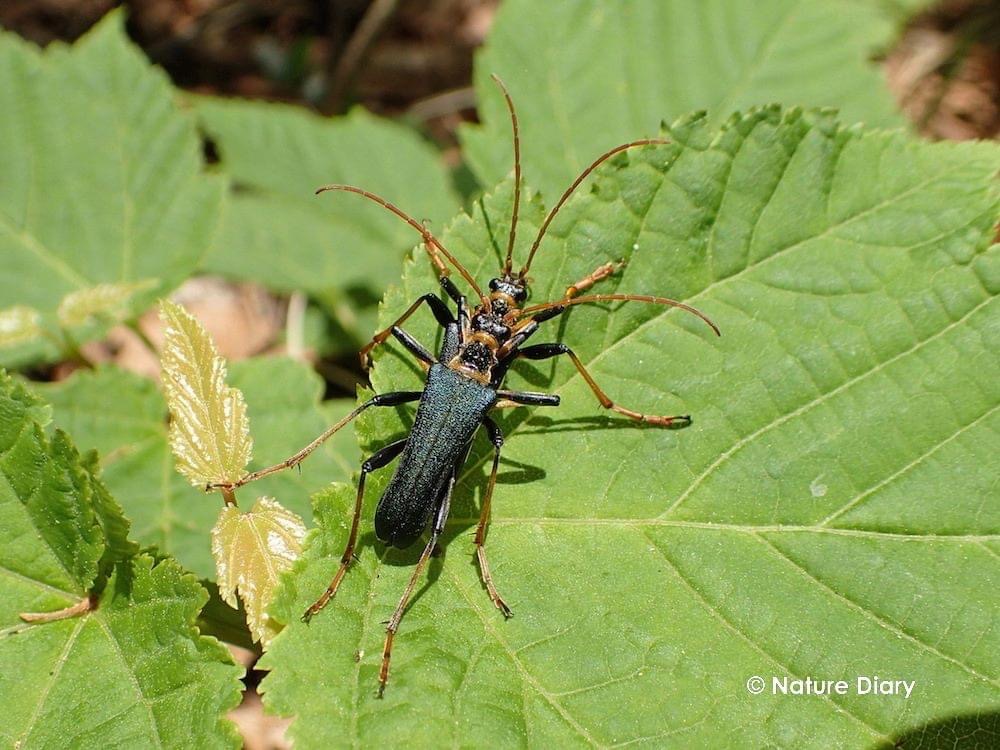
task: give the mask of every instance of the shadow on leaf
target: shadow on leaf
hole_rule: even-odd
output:
[[[1000,712],[956,716],[928,723],[901,734],[890,743],[881,743],[874,747],[878,750],[889,750],[895,748],[909,750],[947,748],[954,750],[987,750],[1000,747]]]

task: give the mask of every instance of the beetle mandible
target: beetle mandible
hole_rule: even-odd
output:
[[[457,308],[453,315],[445,300],[433,293],[424,294],[388,327],[377,334],[359,353],[363,367],[368,368],[370,351],[392,336],[419,361],[428,374],[423,391],[402,391],[379,394],[363,403],[297,453],[280,463],[248,474],[226,488],[232,489],[299,464],[327,439],[368,408],[419,401],[410,434],[381,448],[362,463],[349,535],[340,566],[324,593],[302,616],[307,621],[334,597],[355,555],[366,477],[399,457],[397,468],[377,505],[374,521],[376,537],[388,545],[406,549],[430,526],[430,535],[387,627],[379,676],[379,697],[387,684],[393,640],[408,602],[445,527],[455,482],[468,454],[474,433],[484,427],[494,448],[492,466],[483,497],[474,544],[482,580],[494,605],[508,618],[512,613],[494,584],[483,546],[504,437],[489,411],[510,406],[558,406],[561,399],[556,395],[503,389],[503,380],[516,359],[542,360],[566,354],[602,405],[634,421],[665,427],[687,426],[690,416],[653,416],[618,405],[606,394],[571,348],[559,342],[523,346],[543,322],[558,316],[574,305],[607,301],[636,301],[676,307],[702,318],[718,336],[720,330],[707,316],[686,304],[663,297],[627,294],[579,294],[617,271],[618,264],[606,263],[567,288],[560,300],[525,306],[529,296],[527,275],[540,244],[553,218],[574,191],[598,166],[620,152],[645,145],[669,143],[667,139],[649,138],[622,144],[602,154],[576,178],[545,217],[530,248],[525,264],[515,273],[512,258],[516,235],[521,187],[520,141],[517,114],[505,84],[494,74],[506,102],[512,124],[514,159],[514,196],[505,262],[499,276],[489,281],[489,294],[484,293],[469,272],[425,226],[382,197],[357,187],[337,184],[321,187],[315,192],[344,191],[360,195],[397,215],[421,235],[425,249],[438,274],[441,289]],[[400,326],[423,305],[427,305],[445,334],[437,357]],[[452,266],[475,293],[478,302],[470,309],[468,301],[449,276]]]

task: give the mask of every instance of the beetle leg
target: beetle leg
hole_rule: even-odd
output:
[[[501,359],[515,352],[518,347],[538,329],[539,324],[558,316],[569,308],[557,302],[548,307],[520,320],[513,330],[511,337],[498,353]],[[562,302],[568,302],[579,294],[604,279],[609,277],[626,265],[626,261],[622,260],[617,262],[608,262],[601,265],[582,279],[570,285],[565,291]]]
[[[387,465],[403,451],[407,442],[405,437],[382,448],[362,463],[361,472],[358,484],[352,522],[347,544],[341,558],[341,565],[321,597],[307,609],[302,617],[303,622],[308,622],[312,617],[326,606],[336,593],[350,564],[353,560],[358,531],[364,493],[366,475]]]
[[[588,275],[582,279],[569,286],[565,291],[564,298],[569,299],[592,286],[596,283],[612,275],[626,264],[624,260],[617,263],[609,262],[601,265]]]
[[[460,308],[467,305],[466,299],[448,275],[440,275],[439,282],[444,291]]]
[[[568,308],[556,306],[547,309],[529,318],[525,318],[514,327],[511,337],[500,349],[497,354],[499,361],[508,365],[517,357],[517,349],[538,330],[541,323],[556,317],[564,312]]]
[[[470,331],[470,320],[467,299],[458,289],[448,276],[441,276],[439,280],[443,290],[456,304],[457,309],[456,316],[456,321],[458,322],[462,341],[468,338]]]
[[[450,270],[441,259],[439,254],[433,243],[429,242],[425,237],[423,241],[423,246],[429,257],[436,269],[440,278],[447,278],[450,273]],[[426,231],[426,221],[422,221],[421,224]]]
[[[664,427],[685,427],[692,423],[690,415],[674,416],[665,416],[651,415],[635,411],[615,404],[599,386],[578,357],[567,345],[559,343],[547,343],[532,346],[519,350],[518,354],[528,359],[537,360],[545,359],[565,354],[569,356],[579,372],[600,402],[603,407],[614,411],[636,421]],[[498,392],[501,397],[511,398],[504,392]]]
[[[360,405],[298,452],[292,456],[277,464],[249,473],[232,483],[217,483],[209,484],[206,489],[221,489],[230,491],[274,473],[290,468],[299,464],[329,438],[365,410],[374,406],[395,406],[405,403],[419,400],[422,395],[422,391],[397,391],[377,395]]]
[[[496,590],[487,560],[484,547],[487,527],[490,517],[492,496],[495,487],[501,449],[504,439],[502,432],[497,424],[490,417],[485,417],[483,423],[490,435],[490,439],[494,446],[494,455],[491,472],[483,498],[480,517],[475,536],[476,555],[478,560],[481,574],[484,584],[491,599],[497,608],[501,611],[505,618],[511,617],[513,613]]]
[[[418,560],[402,596],[399,601],[395,610],[387,625],[381,665],[379,675],[378,697],[382,697],[387,682],[393,641],[409,600],[413,593],[428,560],[436,547],[440,536],[444,529],[450,507],[451,496],[457,477],[457,468],[451,476],[446,490],[443,494],[441,503],[435,515],[435,519],[430,538],[427,543]]]
[[[425,371],[436,361],[431,353],[411,335],[401,328],[397,326],[393,326],[391,330],[393,336],[409,351],[420,360],[421,365]]]
[[[502,390],[498,390],[497,393],[499,399],[496,406],[501,407],[527,405],[536,406],[558,406],[560,403],[560,396],[551,394],[533,392]]]
[[[360,350],[359,357],[363,368],[367,369],[370,363],[370,351],[386,341],[390,335],[418,309],[421,304],[426,303],[430,308],[438,323],[443,327],[456,322],[444,301],[435,294],[429,293],[423,295],[414,302],[410,306],[392,325],[377,333],[367,345]]]

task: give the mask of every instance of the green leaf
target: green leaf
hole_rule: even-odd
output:
[[[372,549],[371,511],[391,471],[369,479],[359,556],[334,601],[305,627],[296,619],[329,582],[346,539],[353,493],[349,486],[316,498],[318,527],[272,615],[291,624],[271,643],[264,697],[271,710],[297,718],[290,731],[298,745],[581,745],[863,747],[885,742],[931,722],[962,716],[985,727],[1000,698],[1000,633],[993,624],[1000,599],[1000,519],[993,457],[1000,451],[1000,247],[989,246],[1000,210],[995,182],[1000,150],[995,144],[923,144],[899,135],[840,128],[827,115],[767,109],[734,118],[719,131],[697,117],[670,128],[675,145],[638,150],[603,169],[592,192],[574,197],[553,224],[532,270],[534,302],[553,298],[599,264],[625,256],[629,264],[599,290],[669,295],[696,305],[721,325],[721,339],[683,311],[636,304],[581,306],[545,327],[532,341],[563,340],[575,350],[611,398],[656,414],[693,414],[692,428],[670,432],[608,417],[569,361],[521,363],[507,385],[558,393],[562,407],[505,411],[500,421],[506,435],[487,546],[495,582],[516,616],[505,622],[483,589],[471,554],[490,450],[480,435],[456,491],[443,556],[433,560],[395,640],[390,681],[382,703],[375,696],[384,627],[420,551]],[[509,182],[483,203],[494,238],[480,212],[457,220],[442,239],[484,282],[498,265],[492,239],[503,245],[510,203]],[[772,677],[857,680],[857,676],[916,680],[913,695],[771,695]],[[421,373],[394,344],[377,359],[372,381],[379,392],[419,385]],[[384,305],[383,323],[436,284],[426,259],[418,255]],[[400,434],[407,421],[382,413],[360,427],[369,448]],[[429,346],[436,340],[432,317],[421,311],[405,327]],[[540,208],[531,206],[516,257],[523,260]],[[745,685],[754,674],[767,679],[768,693],[752,696]]]
[[[291,106],[199,97],[195,101],[200,122],[219,149],[222,168],[236,185],[218,242],[206,260],[205,269],[232,277],[254,280],[280,291],[302,290],[317,295],[358,286],[369,287],[379,295],[387,284],[398,278],[402,256],[414,243],[416,232],[384,209],[354,195],[315,195],[316,188],[329,183],[344,182],[361,186],[405,207],[418,221],[443,222],[459,208],[441,157],[412,130],[356,109],[343,118],[325,119]]]
[[[42,428],[49,415],[40,400],[0,370],[0,512],[8,541],[0,547],[0,574],[8,574],[16,584],[39,582],[39,587],[77,592],[77,600],[92,589],[99,573],[98,564],[105,550],[105,540],[100,521],[90,500],[91,481],[80,465],[80,458],[64,433],[58,431],[50,442]],[[5,600],[5,614],[35,610],[48,600],[38,598],[40,592],[29,587],[23,592],[33,598]]]
[[[18,304],[38,309],[45,327],[53,332],[61,325],[56,312],[66,297],[87,300],[90,313],[98,296],[107,302],[110,288],[131,293],[117,295],[110,314],[65,320],[76,342],[99,335],[115,318],[136,315],[187,277],[206,251],[218,219],[223,184],[220,179],[205,177],[193,118],[177,110],[169,82],[125,37],[121,13],[113,13],[70,48],[55,43],[42,52],[12,34],[0,34],[0,161],[4,166],[0,179],[0,254],[4,259],[4,272],[0,278],[0,308]],[[51,343],[43,342],[3,350],[4,362],[25,361],[59,354]]]
[[[247,621],[254,639],[266,646],[281,628],[266,614],[281,576],[299,557],[306,528],[300,517],[286,509],[272,498],[263,497],[258,499],[251,511],[242,513],[236,506],[225,506],[212,530],[212,550],[217,569],[220,595],[233,608],[238,607],[237,592],[246,609]]]
[[[670,121],[689,111],[708,110],[712,123],[722,123],[733,111],[776,102],[792,105],[837,107],[846,122],[862,121],[872,126],[903,125],[881,74],[871,61],[872,54],[892,41],[898,21],[884,4],[873,0],[765,0],[747,3],[730,0],[635,0],[623,5],[590,0],[567,3],[541,3],[530,0],[511,0],[502,5],[486,45],[476,56],[475,79],[482,126],[468,126],[461,132],[466,157],[483,184],[492,184],[511,172],[512,156],[509,115],[491,74],[500,74],[510,89],[521,120],[523,160],[535,186],[552,201],[600,153],[620,143],[656,134],[662,120]]]
[[[94,474],[95,461],[81,458],[65,434],[57,431],[51,442],[42,430],[49,411],[21,385],[0,372],[0,664],[0,702],[4,707],[0,744],[16,747],[177,747],[195,742],[200,747],[234,747],[239,744],[234,728],[222,716],[240,701],[240,669],[234,666],[225,648],[213,639],[200,637],[194,626],[195,616],[208,597],[195,578],[169,559],[156,562],[148,555],[135,556],[136,547],[127,541],[128,526],[116,504]]]
[[[110,368],[89,372],[78,372],[66,381],[38,388],[54,408],[58,420],[84,448],[97,448],[102,456],[103,478],[133,520],[134,534],[144,545],[155,545],[204,578],[215,579],[215,568],[210,549],[210,531],[221,507],[217,493],[206,494],[176,473],[167,438],[167,409],[162,395],[153,382],[126,371]],[[256,440],[251,470],[283,460],[354,407],[346,399],[318,409],[323,383],[309,368],[288,359],[261,359],[235,363],[231,365],[229,383],[243,391]],[[357,449],[350,431],[343,431],[302,465],[300,474],[291,470],[256,483],[245,491],[278,497],[285,506],[305,518],[310,518],[308,495],[333,480],[344,480],[357,468]],[[253,496],[248,494],[240,500],[248,505]]]
[[[226,365],[209,335],[195,317],[174,302],[163,300],[160,306],[160,317],[164,327],[164,340],[161,355],[161,379],[171,416],[168,433],[170,445],[177,463],[177,468],[195,487],[218,483],[234,483],[242,477],[251,458],[253,446],[244,397],[240,390],[226,384]]]
[[[217,640],[199,636],[192,624],[207,595],[194,578],[171,560],[155,561],[145,554],[118,566],[97,609],[76,617],[28,626],[16,625],[6,606],[0,632],[0,660],[6,666],[0,675],[0,694],[6,711],[0,738],[7,747],[183,747],[194,743],[199,747],[240,747],[236,729],[222,716],[240,701],[240,668],[233,665],[226,649]],[[36,596],[52,602],[67,601],[70,595],[33,579],[19,583],[20,589],[37,588]],[[4,599],[13,593],[5,581]]]

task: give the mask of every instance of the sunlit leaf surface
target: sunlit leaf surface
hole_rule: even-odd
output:
[[[298,107],[269,103],[198,97],[194,101],[199,118],[221,155],[220,165],[236,186],[218,240],[206,260],[206,269],[231,277],[252,279],[280,291],[302,290],[320,296],[361,286],[378,294],[399,275],[403,256],[415,239],[414,231],[382,208],[353,195],[314,193],[322,185],[339,182],[360,185],[406,207],[420,221],[443,222],[459,208],[444,161],[414,130],[356,109],[342,118],[321,118]]]
[[[221,643],[199,635],[192,625],[207,595],[194,577],[170,559],[156,560],[125,541],[128,526],[114,500],[104,490],[89,459],[81,459],[69,438],[59,431],[50,439],[43,430],[48,410],[21,386],[0,372],[0,664],[1,746],[17,748],[202,747],[239,747],[235,730],[223,715],[240,700],[240,672]],[[30,623],[21,615],[36,614]],[[65,617],[67,607],[77,613]]]
[[[248,624],[254,638],[266,645],[281,628],[265,613],[271,601],[281,573],[288,569],[299,556],[306,529],[302,519],[272,498],[263,497],[258,499],[251,512],[243,512],[234,506],[227,506],[221,513],[212,531],[212,550],[216,563],[218,587],[223,598],[230,606],[237,607],[237,593],[246,610]]]
[[[383,702],[375,697],[384,626],[404,587],[420,547],[389,551],[372,542],[372,509],[392,469],[370,478],[358,557],[335,600],[306,626],[296,620],[329,582],[348,534],[352,487],[317,498],[319,529],[271,614],[288,624],[266,656],[265,700],[274,711],[297,718],[291,730],[298,746],[424,746],[875,747],[936,725],[935,737],[957,737],[971,723],[992,738],[1000,695],[1000,519],[995,458],[1000,449],[1000,247],[993,247],[1000,149],[994,144],[925,144],[896,134],[839,128],[830,116],[770,108],[733,119],[721,129],[691,117],[671,127],[672,146],[643,149],[615,161],[557,217],[532,269],[532,301],[550,300],[602,263],[625,257],[629,264],[600,291],[663,294],[694,304],[720,324],[721,339],[683,311],[629,304],[582,306],[546,325],[531,341],[570,344],[612,399],[657,414],[693,414],[693,427],[671,432],[608,416],[569,361],[521,362],[507,384],[561,395],[561,407],[505,410],[497,417],[506,436],[486,548],[498,588],[516,614],[506,622],[485,594],[473,560],[473,537],[491,454],[487,440],[478,437],[456,491],[442,556],[433,560],[395,640],[391,677]],[[509,181],[441,237],[484,285],[498,267],[510,208]],[[875,677],[916,681],[912,694],[781,695],[771,692],[771,679]],[[377,358],[372,382],[378,392],[420,387],[423,372],[393,343]],[[437,283],[419,253],[385,303],[384,324]],[[405,433],[409,417],[374,409],[360,427],[366,453]],[[430,347],[440,334],[423,310],[405,328]],[[516,258],[524,259],[540,209],[529,207]],[[761,696],[746,690],[752,675],[767,680]]]
[[[163,385],[171,415],[169,435],[178,470],[195,486],[237,481],[242,475],[252,456],[252,442],[243,394],[237,389],[226,385],[226,365],[207,333],[197,320],[176,303],[165,301],[160,304],[165,336],[161,357]]]
[[[64,328],[74,328],[85,324],[93,320],[119,320],[128,313],[128,304],[135,295],[158,285],[155,280],[144,280],[132,283],[102,284],[72,292],[62,299],[57,309],[57,317]]]
[[[210,531],[219,512],[220,504],[177,472],[168,441],[168,416],[163,395],[155,382],[123,370],[111,367],[78,371],[66,380],[37,387],[53,406],[56,421],[68,431],[81,448],[99,450],[103,478],[132,521],[134,538],[171,554],[202,578],[215,578],[215,566],[210,550]],[[253,470],[279,462],[353,409],[353,401],[342,399],[320,403],[324,387],[321,380],[307,365],[284,358],[266,357],[232,363],[228,380],[245,395],[250,421],[255,425],[254,458],[248,468]],[[346,481],[358,467],[358,449],[353,431],[346,428],[305,461],[300,472],[288,471],[270,476],[237,493],[241,505],[260,495],[280,497],[283,505],[307,520],[311,518],[308,496],[332,481]]]

